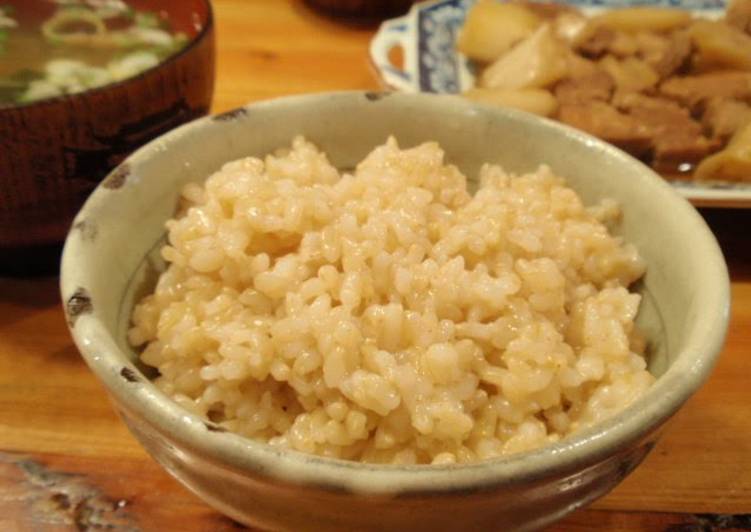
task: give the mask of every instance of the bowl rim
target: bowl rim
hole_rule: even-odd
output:
[[[704,263],[706,282],[691,287],[701,304],[702,314],[694,317],[685,346],[665,373],[639,398],[618,414],[559,442],[534,450],[471,464],[406,466],[367,464],[279,449],[229,432],[220,432],[212,423],[185,411],[144,378],[124,379],[124,371],[138,371],[101,322],[91,313],[77,316],[73,323],[70,303],[79,289],[76,276],[81,258],[73,229],[68,235],[63,252],[60,282],[69,327],[74,340],[87,363],[125,412],[142,417],[154,430],[221,467],[278,481],[338,492],[405,496],[471,493],[542,480],[549,476],[570,474],[627,451],[629,447],[645,440],[679,409],[708,377],[720,354],[728,328],[730,304],[730,282],[726,264],[716,239],[699,213],[666,182],[641,162],[601,140],[557,122],[518,111],[495,108],[471,102],[456,96],[355,91],[343,91],[276,98],[243,106],[241,110],[298,106],[316,106],[324,100],[361,98],[362,102],[401,101],[405,103],[431,100],[442,105],[458,105],[469,111],[490,114],[489,119],[510,120],[526,127],[553,129],[556,133],[605,153],[615,164],[626,165],[634,170],[634,183],[661,197],[662,205],[692,231],[694,255]],[[166,139],[174,140],[190,131],[210,127],[214,117],[207,116],[181,126],[141,147],[126,160],[136,162],[157,153],[153,148]],[[80,221],[95,204],[108,202],[107,191],[100,185],[89,198],[76,219]]]
[[[38,106],[41,107],[49,105],[68,105],[78,99],[87,97],[94,94],[124,87],[140,81],[166,66],[178,60],[195,48],[208,36],[212,34],[214,27],[214,15],[211,0],[196,0],[203,4],[207,10],[206,19],[200,31],[190,39],[184,47],[157,64],[133,76],[97,87],[89,88],[83,91],[70,94],[64,94],[18,104],[6,104],[0,103],[0,114],[11,111],[25,111]]]

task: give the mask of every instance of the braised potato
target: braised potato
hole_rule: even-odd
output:
[[[633,33],[645,31],[666,32],[687,26],[691,20],[691,14],[684,10],[670,8],[652,7],[630,7],[632,8],[614,9],[593,18],[593,23],[605,26],[615,30]]]
[[[472,59],[484,62],[491,62],[495,60],[511,48],[514,44],[531,35],[541,22],[536,15],[522,5],[501,3],[494,0],[481,0],[472,7],[468,13],[466,21],[459,35],[457,44],[460,51]]]
[[[473,88],[464,93],[465,97],[478,102],[487,104],[513,108],[544,116],[551,116],[556,110],[558,105],[555,97],[548,91],[541,89],[518,89],[514,90]]]
[[[485,70],[480,80],[480,86],[487,88],[504,89],[543,88],[564,77],[567,70],[566,47],[555,38],[549,24],[544,24],[531,35],[517,45]]]
[[[725,149],[705,159],[699,164],[694,173],[695,180],[747,181],[751,180],[751,123],[748,123],[733,136]]]
[[[726,22],[744,32],[751,32],[751,0],[730,0],[727,7],[725,19]]]
[[[701,20],[693,23],[689,29],[689,33],[697,51],[697,56],[695,60],[695,66],[702,70],[722,68],[731,68],[747,70],[751,70],[751,37],[740,30],[724,22],[716,21]]]
[[[553,29],[556,36],[562,41],[570,45],[574,44],[578,42],[583,31],[585,31],[588,25],[588,19],[580,13],[563,13],[553,20]]]

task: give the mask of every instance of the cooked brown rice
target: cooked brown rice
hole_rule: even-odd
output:
[[[536,173],[511,177],[496,165],[482,167],[478,193],[469,195],[465,178],[455,166],[444,165],[442,149],[434,142],[401,151],[393,138],[367,156],[352,174],[340,174],[311,143],[296,137],[290,149],[261,159],[247,158],[228,163],[202,185],[186,185],[182,214],[167,223],[169,242],[161,252],[169,264],[154,292],[135,307],[129,338],[133,346],[143,346],[142,361],[160,371],[155,385],[186,409],[238,433],[280,447],[346,459],[386,463],[448,463],[480,460],[539,447],[616,413],[640,395],[654,380],[646,370],[643,340],[633,324],[641,298],[626,288],[644,273],[644,265],[635,248],[610,235],[605,224],[617,222],[619,211],[612,201],[587,209],[575,192],[543,165]]]

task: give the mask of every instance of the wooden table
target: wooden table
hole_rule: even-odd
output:
[[[0,279],[0,531],[49,531],[110,529],[128,531],[221,531],[242,528],[203,504],[169,476],[146,455],[114,413],[102,389],[79,356],[66,330],[59,300],[56,278]],[[751,211],[704,211],[728,258],[732,279],[733,309],[727,346],[711,379],[677,416],[648,460],[612,493],[554,527],[558,531],[593,530],[674,530],[751,529],[751,382],[748,377],[751,344]],[[373,28],[348,28],[315,15],[299,1],[214,0],[218,31],[218,77],[214,111],[220,112],[251,101],[287,94],[338,89],[364,89],[378,86],[365,54]]]

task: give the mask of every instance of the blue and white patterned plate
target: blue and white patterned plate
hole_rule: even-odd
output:
[[[391,88],[411,92],[457,93],[472,87],[474,83],[473,64],[455,49],[456,36],[463,23],[467,11],[476,0],[435,0],[415,4],[407,15],[384,22],[371,42],[370,49],[371,59],[383,82]],[[696,183],[675,181],[674,185],[685,197],[698,206],[736,207],[751,208],[751,184],[709,183]],[[609,8],[633,5],[647,5],[677,7],[689,10],[702,17],[717,18],[724,14],[725,0],[567,0],[572,4],[579,6],[585,13],[592,14]],[[394,47],[401,47],[403,64],[399,66],[392,64],[389,55]]]

